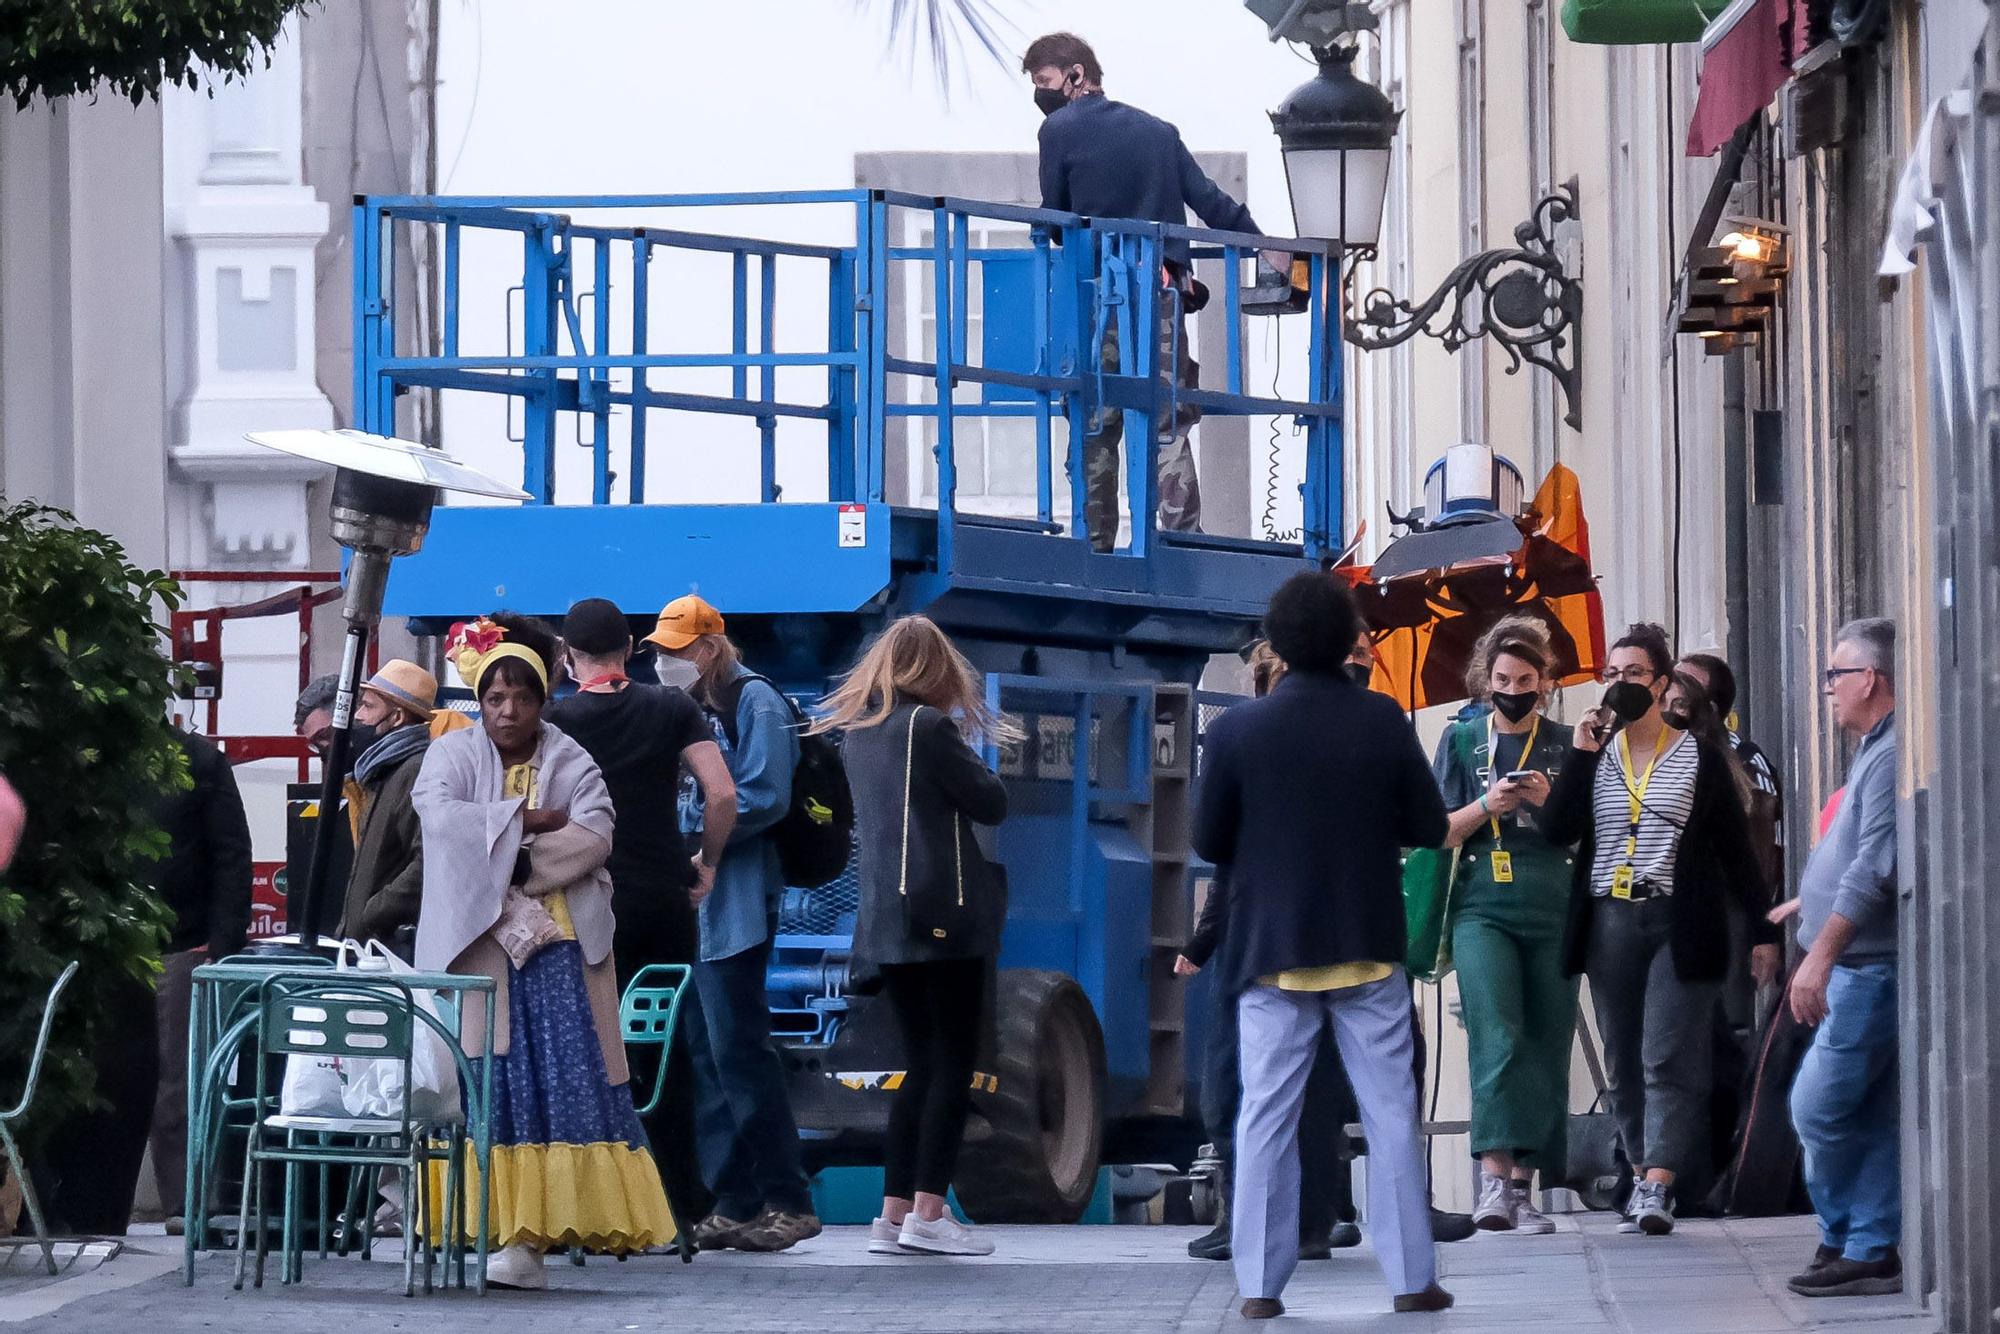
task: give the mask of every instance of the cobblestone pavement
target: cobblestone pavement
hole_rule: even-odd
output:
[[[305,1285],[232,1291],[230,1255],[205,1256],[191,1290],[165,1269],[178,1244],[163,1236],[134,1236],[123,1253],[88,1274],[27,1288],[0,1273],[0,1329],[32,1334],[61,1329],[110,1334],[179,1334],[184,1331],[271,1331],[275,1334],[354,1334],[407,1330],[428,1334],[585,1334],[682,1329],[710,1334],[845,1334],[862,1331],[1075,1332],[1319,1330],[1457,1334],[1606,1331],[1640,1334],[1749,1334],[1802,1329],[1927,1334],[1934,1325],[1897,1297],[1809,1302],[1789,1295],[1783,1282],[1809,1255],[1816,1237],[1809,1219],[1686,1222],[1668,1239],[1617,1235],[1610,1216],[1566,1217],[1553,1237],[1487,1236],[1440,1249],[1444,1283],[1458,1295],[1458,1308],[1442,1316],[1394,1316],[1367,1247],[1301,1266],[1285,1298],[1289,1317],[1273,1324],[1240,1320],[1229,1266],[1186,1259],[1187,1228],[994,1228],[999,1254],[977,1261],[868,1257],[862,1229],[837,1228],[783,1256],[709,1255],[686,1267],[669,1256],[551,1266],[550,1292],[400,1296],[400,1259],[380,1250],[376,1262],[308,1260]]]

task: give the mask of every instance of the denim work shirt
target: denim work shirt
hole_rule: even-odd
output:
[[[737,790],[737,821],[717,872],[713,892],[699,905],[700,959],[706,961],[722,960],[762,944],[768,935],[768,913],[776,907],[784,888],[777,847],[767,833],[788,811],[800,748],[790,707],[773,686],[756,679],[743,686],[734,719],[737,741],[733,746],[719,717],[705,709],[713,733],[721,748]],[[697,836],[704,826],[699,787],[685,775],[680,800],[681,826],[686,833]],[[749,674],[739,663],[737,677]]]
[[[1839,961],[1850,966],[1871,961],[1892,961],[1896,958],[1897,770],[1897,738],[1893,711],[1865,736],[1855,756],[1840,807],[1825,837],[1812,851],[1801,879],[1798,939],[1802,949],[1809,949],[1831,915],[1837,912],[1855,925],[1855,933]]]

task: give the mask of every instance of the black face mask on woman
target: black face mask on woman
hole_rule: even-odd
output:
[[[1519,723],[1533,712],[1540,697],[1537,692],[1492,692],[1490,699],[1495,709],[1510,722]]]
[[[1642,717],[1652,708],[1654,701],[1653,693],[1649,688],[1635,682],[1621,681],[1609,686],[1602,699],[1603,707],[1610,709],[1621,725],[1628,725]]]

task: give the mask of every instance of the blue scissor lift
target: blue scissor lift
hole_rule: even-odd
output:
[[[1194,688],[1210,655],[1243,647],[1279,581],[1338,550],[1343,476],[1336,273],[1324,242],[1275,242],[1309,259],[1307,397],[1292,401],[1245,392],[1241,276],[1266,238],[875,190],[760,194],[550,198],[366,197],[355,205],[355,399],[362,429],[393,435],[403,392],[441,390],[448,425],[464,396],[503,396],[529,505],[440,507],[422,552],[398,564],[385,607],[423,633],[498,607],[557,617],[578,597],[610,597],[641,622],[692,587],[720,608],[751,664],[809,703],[888,620],[922,611],[951,632],[1029,740],[992,760],[1009,780],[1011,813],[996,840],[1011,886],[992,1049],[983,1063],[956,1190],[975,1219],[1066,1222],[1088,1204],[1108,1132],[1122,1145],[1193,1110],[1189,990],[1170,969],[1189,926],[1196,874],[1187,838],[1199,721]],[[878,1147],[900,1059],[888,1010],[849,990],[855,890],[851,873],[823,888],[787,892],[768,989],[815,1162],[869,1162]],[[1305,444],[1301,541],[1289,543],[1157,532],[1152,420],[1169,395],[1220,415],[1293,417]],[[1156,304],[1169,243],[1223,263],[1224,390],[1175,390],[1157,375]],[[1032,519],[979,516],[957,506],[954,429],[1004,417],[1032,421],[1037,507]],[[1080,442],[1098,404],[1122,410],[1130,538],[1112,554],[1095,553],[1086,540]],[[732,503],[659,503],[689,460],[729,450],[756,455],[755,484]],[[435,353],[397,323],[397,282],[418,247],[437,260]],[[936,509],[890,505],[888,477],[901,431],[934,440]],[[935,334],[922,357],[903,355],[897,301],[928,288]],[[459,328],[466,308],[508,312],[501,346],[467,351]],[[556,494],[565,436],[589,462],[589,498]],[[806,347],[778,314],[783,296],[813,316]],[[824,451],[824,500],[782,497],[781,478],[816,490]],[[1119,373],[1100,370],[1099,348],[1117,322]],[[1022,233],[1020,246],[972,245],[997,227]],[[1067,513],[1056,513],[1058,467],[1074,480]],[[977,347],[969,336],[975,292],[983,311]]]

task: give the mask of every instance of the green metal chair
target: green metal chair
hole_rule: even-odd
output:
[[[53,1276],[59,1273],[52,1244],[37,1197],[9,1125],[24,1115],[34,1098],[58,1000],[79,967],[79,961],[71,961],[57,978],[48,994],[21,1098],[12,1109],[0,1112],[0,1147],[4,1147],[10,1172],[20,1184],[26,1208],[49,1273]]]
[[[328,1196],[327,1173],[336,1164],[353,1171],[398,1167],[407,1181],[404,1264],[405,1296],[414,1294],[417,1249],[424,1251],[424,1291],[431,1292],[438,1253],[433,1238],[434,1211],[429,1166],[434,1160],[446,1163],[444,1226],[446,1286],[456,1265],[460,1287],[464,1286],[463,1237],[465,1218],[463,1167],[467,1124],[461,1112],[439,1120],[413,1116],[407,1096],[399,1117],[294,1116],[274,1109],[270,1058],[299,1054],[402,1062],[404,1089],[412,1088],[411,1067],[418,1024],[432,1024],[408,986],[395,979],[343,973],[336,977],[274,977],[261,986],[258,1007],[256,1113],[247,1139],[235,1287],[244,1286],[252,1230],[256,1235],[256,1286],[261,1287],[269,1244],[263,1164],[284,1164],[281,1282],[301,1281],[304,1249],[298,1173],[306,1165],[320,1167],[322,1209]],[[486,1219],[476,1224],[483,1290]],[[325,1253],[327,1230],[322,1216],[319,1245]],[[471,1073],[461,1064],[461,1081]]]
[[[655,964],[643,967],[631,978],[620,999],[620,1022],[623,1041],[628,1048],[657,1048],[657,1062],[650,1097],[636,1109],[641,1118],[650,1116],[661,1102],[668,1076],[669,1059],[678,1022],[682,998],[690,984],[692,970],[684,965]],[[668,1208],[676,1229],[676,1245],[684,1263],[691,1263],[696,1252],[689,1232],[673,1209],[671,1199]]]

